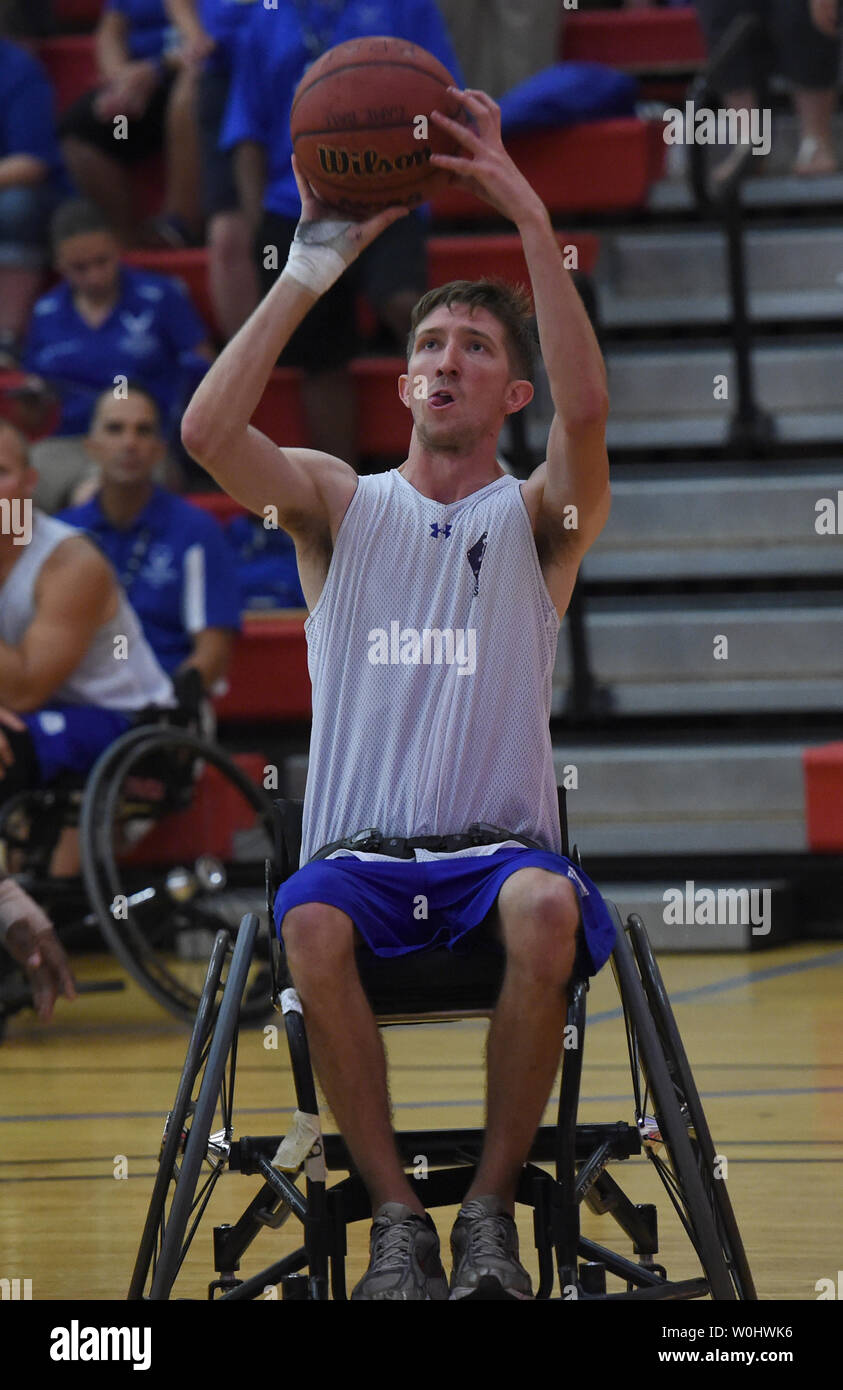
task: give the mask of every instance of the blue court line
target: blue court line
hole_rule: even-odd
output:
[[[0,1123],[32,1123],[55,1121],[146,1119],[162,1119],[162,1110],[135,1112],[82,1112],[0,1116]],[[741,1098],[756,1096],[787,1096],[843,1093],[843,1086],[815,1087],[765,1088],[753,1090],[719,1091],[706,1091],[700,1095],[702,1099]],[[393,1103],[393,1110],[435,1109],[482,1106],[486,1103],[484,1097]],[[580,1103],[632,1105],[632,1099],[628,1092],[617,1095],[580,1096]],[[287,1115],[295,1113],[295,1106],[282,1107],[245,1107],[238,1110],[238,1115]],[[558,1096],[550,1096],[548,1105],[558,1104]]]
[[[803,961],[780,965],[738,976],[730,977],[724,980],[672,993],[669,997],[671,1005],[735,989],[787,975],[832,965],[843,964],[843,949]],[[623,1010],[619,1007],[586,1016],[586,1026],[599,1022],[623,1018]]]

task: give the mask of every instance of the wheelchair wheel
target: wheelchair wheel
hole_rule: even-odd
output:
[[[184,1151],[188,1132],[188,1122],[194,1114],[198,1080],[207,1062],[223,969],[230,946],[228,932],[222,931],[217,934],[173,1107],[166,1118],[159,1156],[159,1166],[128,1294],[130,1300],[142,1299],[150,1275],[154,1277],[167,1225],[169,1188],[178,1178],[178,1160]]]
[[[689,1112],[682,1107],[624,926],[616,909],[617,936],[612,965],[622,1002],[632,1076],[636,1121],[642,1136],[644,1150],[656,1169],[698,1257],[713,1299],[723,1301],[734,1300],[737,1296],[717,1222],[713,1200],[703,1180],[691,1136]]]
[[[238,1032],[241,1004],[260,923],[256,914],[246,914],[239,929],[221,1001],[214,1019],[213,1010],[228,942],[221,932],[215,945],[174,1108],[166,1126],[158,1173],[130,1290],[129,1298],[168,1299],[206,1208],[227,1164],[232,1135]]]
[[[708,1199],[714,1213],[720,1241],[737,1298],[743,1300],[757,1300],[757,1294],[725,1182],[716,1177],[716,1151],[663,981],[641,918],[633,913],[629,919],[627,930],[651,1013],[657,1030],[681,1112],[686,1116],[692,1148]]]
[[[145,728],[130,731],[105,751],[91,773],[83,801],[80,821],[82,865],[86,890],[106,942],[132,976],[167,1010],[188,1022],[193,1022],[217,930],[227,929],[232,940],[244,912],[258,913],[266,928],[243,999],[243,1022],[257,1022],[270,1012],[267,962],[269,926],[265,898],[265,861],[273,855],[272,802],[265,792],[230,758],[192,733],[177,728]]]

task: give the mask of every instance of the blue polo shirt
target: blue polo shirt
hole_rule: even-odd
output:
[[[39,61],[28,52],[14,43],[0,38],[0,157],[26,154],[43,161],[49,171],[49,182],[63,195],[72,189],[62,165],[55,127],[56,116],[54,93],[46,73]]]
[[[229,149],[244,141],[256,141],[265,147],[267,154],[267,179],[263,208],[290,219],[299,219],[301,204],[291,164],[290,114],[294,92],[311,59],[302,35],[301,15],[293,0],[278,0],[277,11],[255,6],[237,47],[230,98],[220,137],[221,148]],[[459,87],[463,83],[454,50],[435,0],[348,0],[330,32],[326,47],[333,47],[354,38],[388,34],[425,47],[447,67]],[[325,7],[315,2],[306,5],[310,27],[322,32],[325,21]]]
[[[119,297],[109,317],[97,328],[90,327],[78,314],[69,285],[65,281],[39,299],[34,306],[23,359],[27,369],[54,384],[63,401],[57,435],[76,435],[86,433],[95,400],[103,390],[112,386],[118,373],[143,385],[157,401],[167,433],[175,410],[183,404],[187,387],[194,384],[209,366],[192,353],[208,336],[183,283],[178,279],[122,265],[119,272]]]
[[[103,12],[115,11],[124,15],[128,21],[127,45],[132,60],[150,59],[158,60],[168,46],[175,41],[176,32],[166,12],[163,0],[105,0]]]
[[[103,515],[97,495],[87,504],[62,511],[60,519],[87,532],[111,562],[141,623],[144,634],[163,668],[170,675],[192,652],[192,636],[209,627],[240,630],[241,599],[233,552],[219,524],[207,513],[158,486],[149,501],[130,528],[119,529]]]

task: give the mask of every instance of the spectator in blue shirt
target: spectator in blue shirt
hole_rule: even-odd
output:
[[[166,185],[163,211],[152,229],[158,239],[172,245],[187,245],[202,239],[197,173],[198,155],[196,128],[196,72],[182,62],[176,31],[171,27],[162,0],[106,0],[95,35],[100,84],[80,98],[63,114],[59,129],[64,154],[73,179],[81,191],[105,210],[112,226],[126,245],[150,239],[148,228],[137,231],[129,169],[164,148],[166,157]]]
[[[257,271],[253,261],[249,225],[240,205],[232,151],[220,149],[219,139],[230,90],[233,60],[238,39],[259,0],[165,0],[166,9],[181,35],[181,51],[185,62],[199,72],[197,106],[203,212],[206,218],[209,288],[217,321],[226,340],[233,337],[257,305],[260,295]]]
[[[34,301],[43,286],[44,272],[49,262],[48,226],[56,204],[68,191],[55,132],[54,95],[47,76],[38,60],[16,44],[0,37],[0,366],[14,367]]]
[[[224,148],[237,148],[238,179],[245,214],[256,233],[255,247],[265,294],[283,268],[302,208],[291,164],[290,113],[294,92],[306,68],[323,52],[350,39],[374,35],[391,35],[417,43],[434,54],[461,85],[461,74],[443,20],[433,0],[278,0],[277,10],[255,5],[237,47],[232,88],[221,139]],[[315,304],[279,358],[281,365],[297,366],[304,370],[303,396],[312,446],[356,464],[357,454],[354,391],[347,363],[360,350],[354,305],[358,286],[363,289],[389,333],[400,343],[405,343],[413,305],[427,287],[425,243],[427,217],[416,211],[392,224]],[[274,263],[268,253],[272,247],[278,252]]]
[[[172,678],[192,667],[199,672],[204,690],[210,693],[227,674],[235,632],[239,629],[241,605],[234,556],[216,519],[157,485],[153,479],[165,449],[156,402],[145,390],[131,384],[124,399],[116,399],[111,391],[104,392],[97,403],[88,444],[89,453],[99,466],[101,483],[96,495],[87,503],[62,512],[60,519],[84,530],[99,545],[113,567],[160,665]]]
[[[52,232],[54,262],[63,282],[36,302],[23,357],[24,366],[61,400],[61,417],[53,436],[33,445],[33,463],[41,475],[35,502],[48,512],[67,504],[78,481],[92,469],[83,447],[95,400],[104,389],[119,386],[119,378],[138,380],[157,401],[168,439],[175,438],[184,403],[214,356],[207,333],[181,280],[120,264],[120,246],[99,208],[82,200],[65,203],[55,215]]]

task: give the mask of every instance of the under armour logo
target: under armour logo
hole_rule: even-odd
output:
[[[450,523],[440,527],[439,524],[434,522],[435,523],[430,523],[431,529],[431,536],[434,538],[438,538],[440,534],[447,538],[450,536],[452,528]]]

